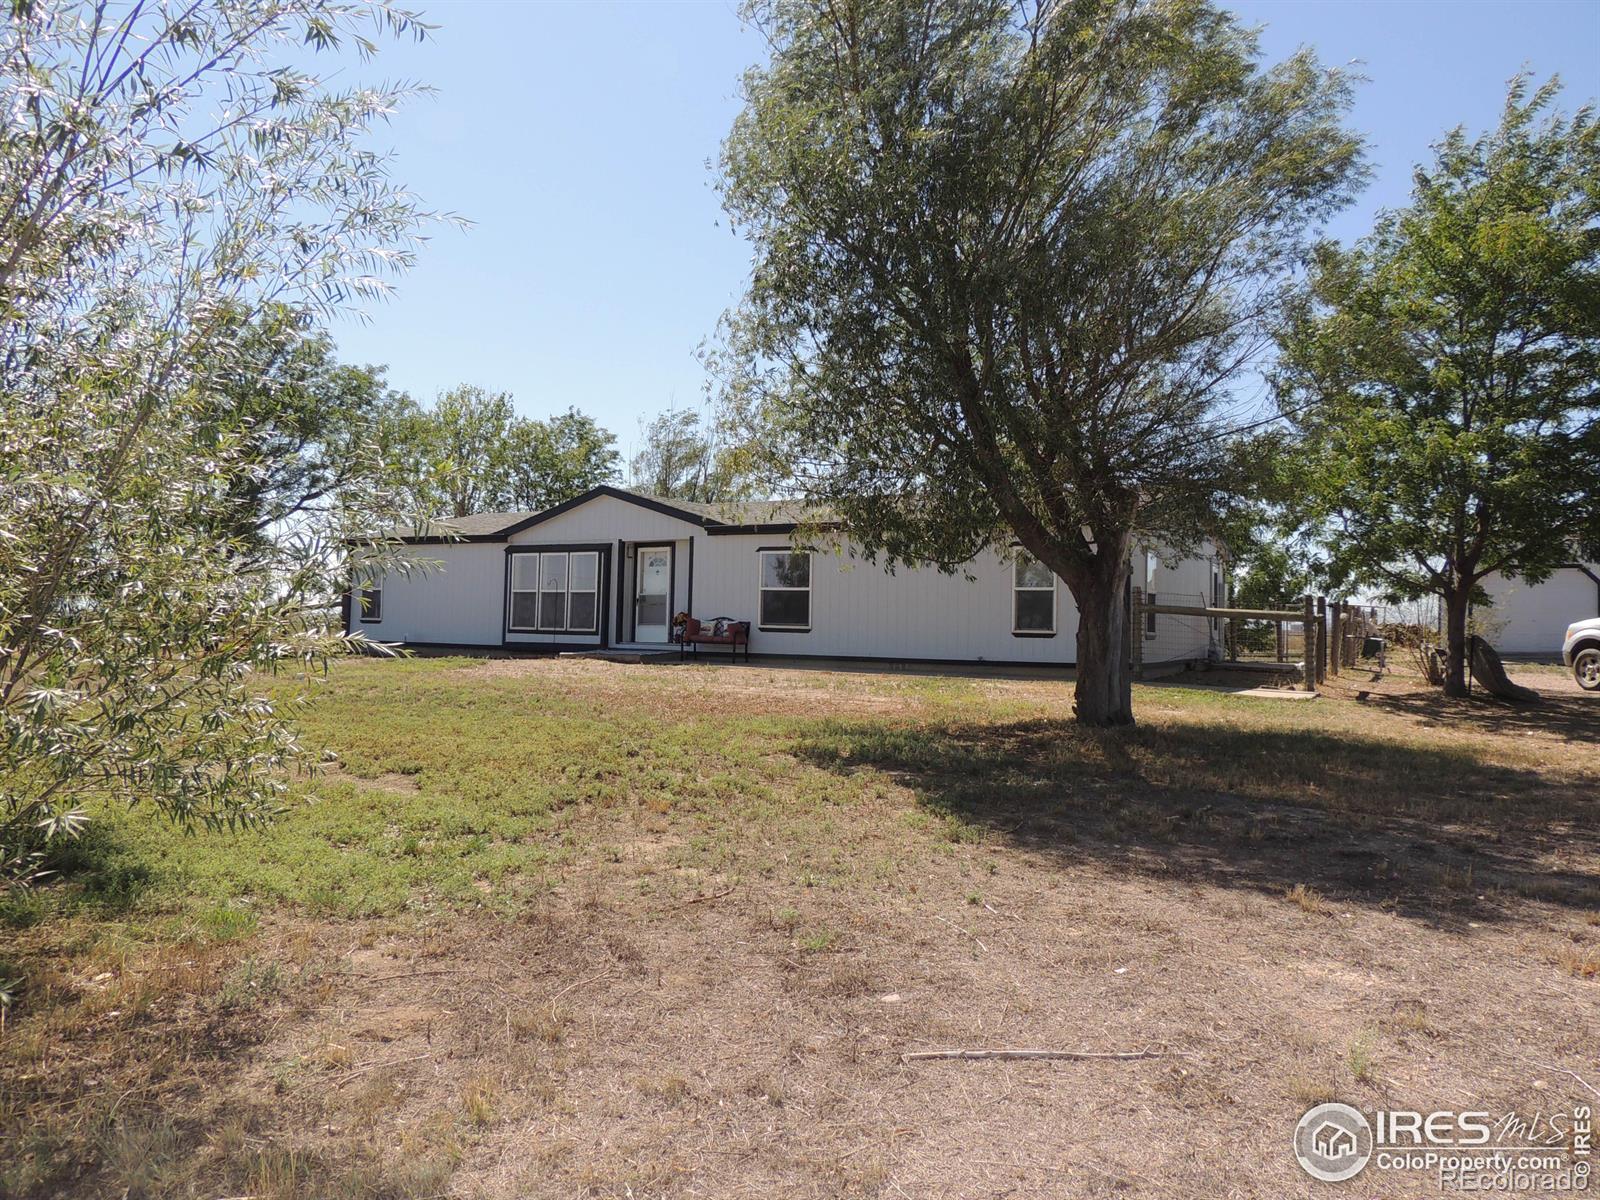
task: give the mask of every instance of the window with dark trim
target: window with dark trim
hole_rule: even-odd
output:
[[[1030,555],[1020,551],[1013,565],[1013,634],[1019,636],[1053,636],[1055,632],[1056,578],[1049,568]]]
[[[776,631],[808,631],[811,627],[811,553],[786,550],[762,550],[758,552],[759,568],[759,629]]]
[[[531,631],[537,628],[538,602],[538,577],[539,555],[535,553],[511,555],[511,587],[509,628],[514,631]]]
[[[382,619],[383,597],[382,579],[369,581],[357,591],[359,621],[370,624],[380,623]]]
[[[595,551],[519,552],[511,556],[510,600],[508,629],[512,632],[596,633],[598,629],[599,554]]]
[[[597,552],[573,552],[570,557],[570,568],[568,578],[568,598],[567,627],[569,631],[594,633],[598,630],[599,608],[598,598],[599,584],[599,556]]]
[[[1144,553],[1145,561],[1145,602],[1152,605],[1159,603],[1158,595],[1153,588],[1160,560],[1154,551],[1146,549]],[[1147,639],[1157,637],[1157,614],[1153,612],[1146,612],[1144,634]]]

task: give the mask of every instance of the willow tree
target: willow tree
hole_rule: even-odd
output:
[[[403,517],[366,474],[343,480],[328,504],[273,513],[269,537],[257,537],[259,485],[294,449],[263,434],[288,401],[238,392],[260,360],[255,320],[284,309],[311,321],[386,292],[388,273],[409,266],[429,217],[368,140],[409,90],[334,84],[315,65],[344,46],[366,56],[381,37],[422,35],[426,27],[404,10],[364,0],[158,0],[137,4],[38,0],[11,4],[0,18],[0,891],[39,872],[54,845],[84,827],[90,800],[150,805],[185,824],[255,825],[280,807],[287,769],[308,753],[264,679],[284,667],[303,675],[349,645],[334,621],[348,543]],[[401,562],[392,546],[370,546],[375,560]]]
[[[730,217],[755,245],[753,283],[726,327],[732,401],[765,427],[765,443],[809,497],[841,512],[852,541],[875,558],[956,568],[984,547],[1020,545],[1064,580],[1079,607],[1077,719],[1092,725],[1132,723],[1123,602],[1135,535],[1182,545],[1198,536],[1225,476],[1227,431],[1216,418],[1218,396],[1257,348],[1286,273],[1325,214],[1345,200],[1359,173],[1359,142],[1341,127],[1349,81],[1302,53],[1263,69],[1255,34],[1204,0],[822,0],[753,0],[746,13],[768,36],[771,63],[746,75],[743,106],[723,149],[721,188]]]

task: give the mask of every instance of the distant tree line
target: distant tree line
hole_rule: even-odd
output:
[[[427,407],[387,386],[384,368],[341,363],[329,336],[292,310],[279,306],[241,327],[239,360],[207,400],[213,413],[201,430],[214,439],[226,429],[245,427],[248,469],[228,479],[232,502],[218,506],[216,532],[257,546],[304,518],[332,510],[343,491],[366,483],[381,486],[398,504],[421,519],[437,520],[490,511],[537,511],[562,503],[600,484],[623,482],[660,497],[709,503],[748,496],[754,484],[744,447],[726,441],[727,429],[693,411],[669,409],[641,426],[641,445],[625,468],[615,435],[574,407],[545,419],[518,415],[512,394],[467,384],[448,389]]]

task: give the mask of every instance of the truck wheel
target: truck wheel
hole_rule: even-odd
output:
[[[1573,665],[1574,677],[1581,688],[1591,691],[1600,690],[1600,647],[1591,646],[1580,651],[1574,656]]]

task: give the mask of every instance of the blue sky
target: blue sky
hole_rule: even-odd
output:
[[[703,380],[694,351],[740,293],[750,263],[747,249],[727,229],[708,168],[737,109],[739,74],[764,53],[760,36],[741,28],[733,2],[547,3],[412,0],[440,28],[428,44],[386,46],[375,62],[346,69],[350,77],[422,80],[438,90],[396,117],[387,137],[397,154],[396,173],[432,207],[459,213],[475,222],[469,231],[439,231],[391,300],[334,329],[345,359],[388,365],[390,384],[424,400],[460,381],[511,391],[522,413],[540,417],[575,404],[615,432],[625,450],[637,441],[638,423],[670,405],[699,406]],[[1457,123],[1477,131],[1496,120],[1507,79],[1521,67],[1564,77],[1567,109],[1600,95],[1600,3],[1590,0],[1238,0],[1229,6],[1264,29],[1263,46],[1271,61],[1306,43],[1328,64],[1360,63],[1365,75],[1351,120],[1369,139],[1374,178],[1364,196],[1329,228],[1347,240],[1366,232],[1377,209],[1405,203],[1413,165],[1428,158],[1428,145]]]

